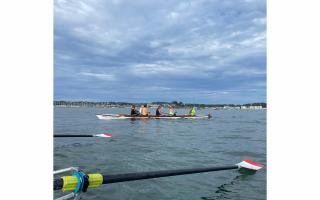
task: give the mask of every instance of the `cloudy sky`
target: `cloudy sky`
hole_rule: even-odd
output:
[[[135,102],[168,101],[175,101],[205,103],[241,103],[266,102],[266,0],[170,0],[166,1],[152,0],[54,0],[54,100],[122,101]]]

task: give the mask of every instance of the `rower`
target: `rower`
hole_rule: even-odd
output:
[[[142,113],[143,105],[141,105],[139,111],[140,115]]]
[[[132,105],[131,108],[131,116],[138,116],[140,114],[138,110],[137,112],[135,105]]]
[[[176,113],[174,109],[174,106],[169,105],[169,111],[168,115],[171,116],[176,116]]]
[[[189,112],[189,115],[193,117],[196,116],[196,108],[194,107],[193,106]]]
[[[145,104],[142,109],[141,115],[144,116],[148,116],[149,115],[149,111],[147,105],[148,104]]]
[[[156,116],[161,116],[165,114],[161,112],[161,108],[162,108],[160,104],[156,110]]]

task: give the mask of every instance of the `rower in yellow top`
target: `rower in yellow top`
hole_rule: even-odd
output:
[[[189,110],[189,115],[192,117],[196,116],[196,107],[192,107],[190,111]]]
[[[171,116],[176,116],[176,111],[174,110],[174,106],[169,105],[169,111],[168,115]]]

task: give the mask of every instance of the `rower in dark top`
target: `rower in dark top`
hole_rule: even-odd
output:
[[[162,108],[160,104],[156,110],[156,116],[160,116],[165,115],[161,112],[161,108]]]
[[[138,116],[140,114],[139,111],[136,110],[135,105],[132,105],[131,108],[131,116]]]

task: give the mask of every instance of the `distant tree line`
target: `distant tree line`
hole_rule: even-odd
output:
[[[133,104],[137,106],[140,106],[146,104],[151,105],[149,104],[156,105],[164,105],[162,106],[172,105],[176,107],[177,108],[182,108],[189,107],[187,108],[194,106],[200,108],[207,108],[205,107],[212,108],[217,108],[232,107],[230,108],[245,106],[262,106],[262,108],[266,108],[268,104],[264,103],[257,103],[237,104],[205,104],[189,103],[177,102],[179,101],[166,102],[158,101],[160,102],[143,103],[139,103],[119,102],[112,102],[114,101],[108,102],[100,102],[80,101],[54,101],[54,106],[73,107],[127,107],[132,105]]]

